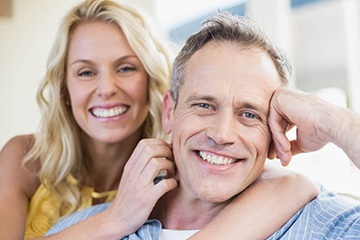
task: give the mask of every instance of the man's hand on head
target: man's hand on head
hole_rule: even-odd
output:
[[[270,105],[268,121],[272,134],[272,142],[269,149],[268,157],[271,159],[276,157],[281,160],[282,165],[287,166],[291,160],[291,157],[299,153],[310,152],[318,150],[325,146],[329,141],[326,132],[327,127],[324,127],[324,121],[323,121],[325,113],[328,112],[329,104],[310,94],[287,88],[279,88],[273,95]],[[296,128],[296,138],[291,140],[285,134],[295,126]]]

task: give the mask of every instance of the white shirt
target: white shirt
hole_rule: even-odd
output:
[[[199,231],[200,230],[178,230],[162,229],[160,233],[160,237],[159,240],[183,240],[187,239]]]

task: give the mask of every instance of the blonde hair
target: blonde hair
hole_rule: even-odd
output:
[[[80,182],[85,173],[84,152],[82,148],[80,136],[81,131],[74,118],[70,108],[66,103],[68,92],[66,85],[66,57],[70,39],[75,28],[81,23],[98,21],[118,25],[126,37],[131,47],[142,63],[149,77],[149,113],[145,121],[143,137],[164,137],[161,123],[162,99],[164,91],[168,88],[172,61],[169,51],[155,35],[151,29],[148,20],[136,10],[128,6],[108,0],[88,0],[74,8],[65,16],[58,31],[57,37],[49,56],[46,73],[38,89],[37,99],[41,112],[41,120],[39,128],[35,135],[35,144],[24,160],[23,165],[30,161],[39,160],[42,166],[38,173],[41,181],[51,191],[60,198],[62,205],[61,215],[69,214],[77,210],[80,203],[80,187],[70,183],[66,178],[71,174],[75,174]]]

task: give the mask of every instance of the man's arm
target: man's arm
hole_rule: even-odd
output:
[[[280,228],[299,210],[318,195],[319,191],[318,187],[311,181],[303,175],[283,169],[266,166],[266,167],[260,178],[232,201],[218,216],[191,238],[191,240],[204,239],[219,239],[223,236],[227,239],[265,239],[271,235]]]
[[[270,106],[269,123],[273,137],[273,147],[269,154],[269,158],[277,157],[280,158],[283,165],[287,165],[290,161],[292,156],[299,153],[315,151],[320,149],[330,142],[335,144],[342,149],[355,164],[360,169],[360,149],[358,145],[360,141],[360,116],[348,109],[339,107],[326,102],[312,95],[303,92],[285,88],[281,88],[274,93]],[[296,139],[289,141],[285,134],[288,129],[293,126],[297,126]]]

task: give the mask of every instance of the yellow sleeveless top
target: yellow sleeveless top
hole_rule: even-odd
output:
[[[59,220],[60,216],[60,201],[56,201],[52,196],[52,193],[42,184],[41,184],[31,199],[28,210],[27,223],[26,221],[25,239],[27,239],[42,236]],[[92,206],[92,200],[99,198],[106,198],[105,202],[109,202],[113,201],[116,195],[117,190],[100,193],[95,192],[93,188],[88,186],[84,186],[81,190],[82,200],[79,210]],[[69,176],[70,181],[76,183],[77,181],[73,176]]]

